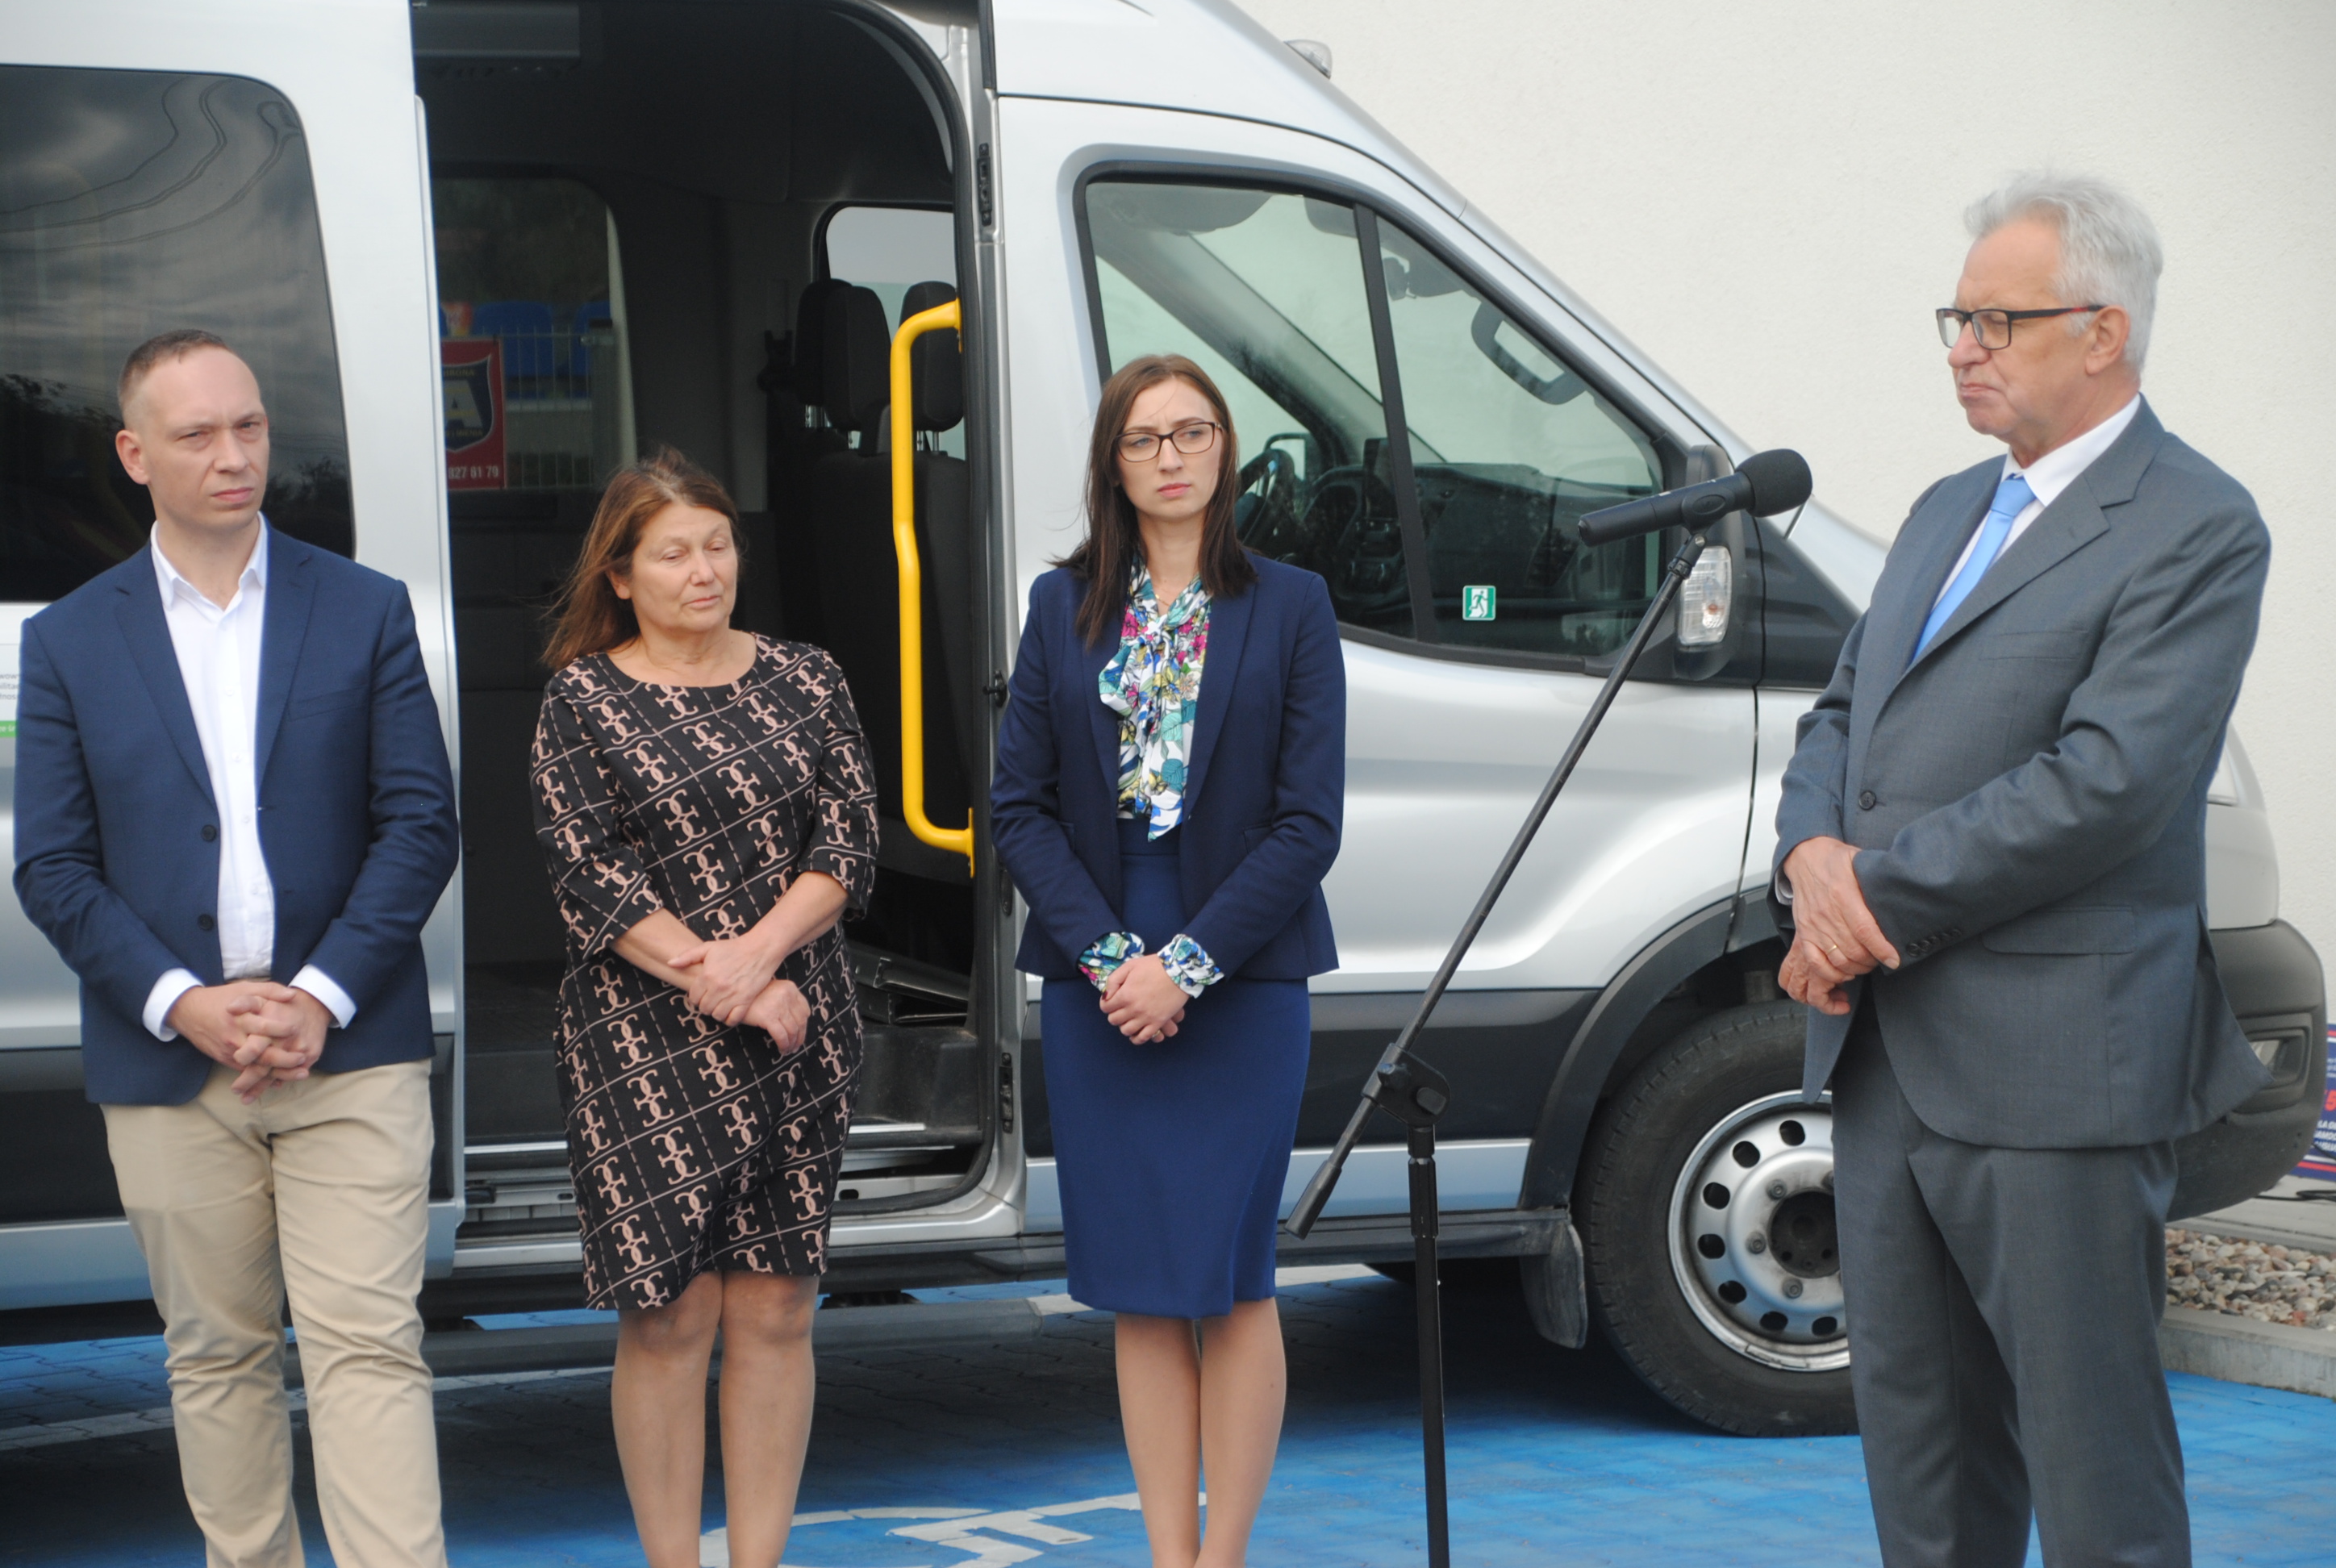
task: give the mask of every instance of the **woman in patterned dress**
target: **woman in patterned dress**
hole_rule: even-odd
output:
[[[877,829],[872,777],[843,678],[826,653],[730,628],[740,561],[735,508],[714,478],[667,451],[618,472],[604,495],[566,590],[546,662],[554,666],[532,752],[535,814],[567,932],[558,1058],[590,1305],[620,1314],[612,1402],[619,1456],[643,1544],[652,1568],[697,1568],[707,1363],[718,1332],[724,1345],[721,1418],[730,1562],[766,1568],[781,1560],[807,1441],[813,1396],[810,1319],[861,1059],[861,1036],[839,918],[861,907],[871,886]]]
[[[1199,365],[1181,356],[1144,356],[1121,368],[1105,387],[1090,443],[1085,542],[1034,585],[999,740],[991,821],[1002,857],[1031,909],[1016,966],[1043,978],[1040,1033],[1072,1295],[1114,1313],[1122,1418],[1155,1568],[1237,1568],[1270,1478],[1282,1414],[1285,1365],[1274,1296],[1275,1233],[1311,1043],[1307,978],[1337,966],[1334,938],[1320,884],[1338,849],[1343,794],[1346,684],[1335,613],[1319,576],[1244,551],[1233,525],[1238,449],[1224,398]],[[1198,1495],[1203,1470],[1209,1496],[1204,1534]]]

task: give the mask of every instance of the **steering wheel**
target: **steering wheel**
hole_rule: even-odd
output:
[[[1302,545],[1290,560],[1324,577],[1339,619],[1365,627],[1377,627],[1409,610],[1408,587],[1393,492],[1383,478],[1358,466],[1327,472],[1315,490],[1298,531]]]
[[[1237,480],[1241,498],[1236,502],[1237,535],[1244,545],[1272,559],[1289,560],[1299,546],[1299,483],[1293,457],[1280,448],[1269,447],[1241,468]]]

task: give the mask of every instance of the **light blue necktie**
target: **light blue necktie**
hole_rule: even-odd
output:
[[[2000,553],[2014,521],[2036,498],[2024,474],[2014,472],[2002,479],[1990,510],[1978,532],[1976,542],[1964,564],[1944,590],[1925,621],[1913,657],[1919,657],[1952,614],[1971,594]]]

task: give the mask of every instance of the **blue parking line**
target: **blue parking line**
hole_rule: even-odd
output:
[[[1742,1439],[1714,1435],[1675,1416],[1603,1351],[1560,1352],[1534,1337],[1514,1291],[1456,1289],[1447,1298],[1455,1559],[1486,1568],[1566,1563],[1869,1565],[1877,1562],[1854,1438]],[[1117,1425],[1107,1315],[1070,1313],[1049,1318],[1035,1340],[822,1357],[819,1409],[789,1563],[795,1568],[962,1568],[1030,1562],[1039,1568],[1144,1568],[1149,1560]],[[1401,1286],[1368,1278],[1285,1289],[1292,1392],[1281,1456],[1253,1545],[1254,1563],[1408,1568],[1424,1561],[1409,1295]],[[201,1548],[180,1498],[168,1427],[10,1448],[39,1427],[150,1414],[165,1400],[157,1340],[0,1349],[0,1484],[9,1494],[0,1562],[94,1565],[199,1562]],[[450,1386],[439,1397],[449,1546],[457,1565],[638,1564],[639,1558],[608,1433],[606,1370]],[[2169,1379],[2187,1454],[2198,1562],[2320,1565],[2336,1540],[2336,1496],[2319,1482],[2336,1434],[2336,1402],[2177,1375]],[[326,1563],[303,1443],[303,1516],[314,1562]],[[709,1477],[708,1530],[720,1525],[719,1475]],[[998,1288],[998,1294],[1050,1294],[1058,1284]]]

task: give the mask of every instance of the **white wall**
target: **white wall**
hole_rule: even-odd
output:
[[[2328,523],[2336,468],[2336,5],[2187,0],[2116,5],[2058,0],[1973,0],[1951,7],[1792,0],[1754,6],[1601,0],[1240,0],[1274,34],[1330,44],[1337,83],[1750,442],[1800,448],[1833,510],[1886,539],[1924,484],[2001,448],[1968,430],[1956,405],[1929,313],[1951,299],[1965,246],[1961,209],[2010,170],[2043,164],[2109,176],[2136,194],[2159,224],[2168,257],[2145,388],[2166,424],[2253,490],[2276,541],[2263,629],[2237,719],[2268,798],[2283,873],[2282,913],[2336,962],[2336,543]]]

